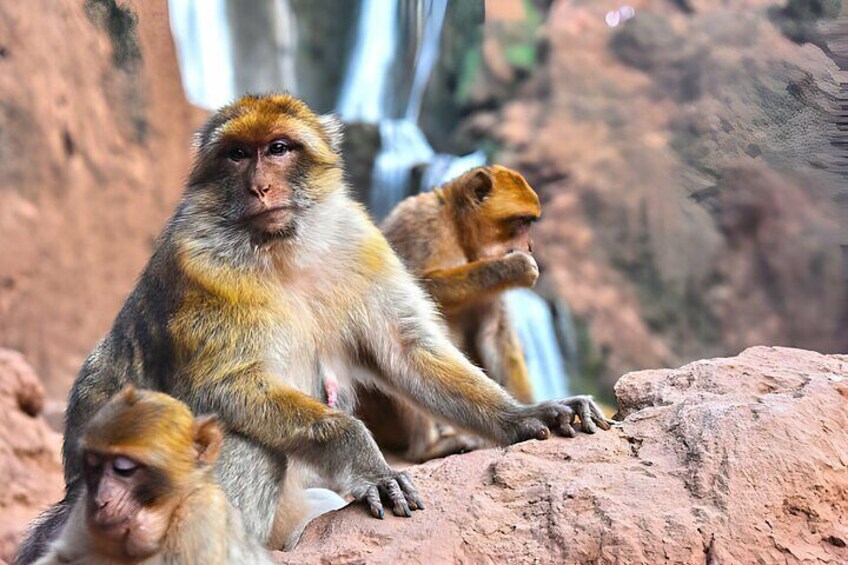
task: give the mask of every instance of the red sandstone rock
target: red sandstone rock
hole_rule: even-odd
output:
[[[35,373],[19,352],[0,348],[0,561],[5,560],[11,561],[18,539],[29,521],[50,504],[59,500],[63,491],[62,467],[60,455],[61,436],[50,429],[40,414],[45,400],[44,389]]]
[[[796,349],[756,347],[733,358],[699,361],[675,370],[656,370],[625,374],[616,387],[621,414],[626,417],[621,428],[593,436],[537,442],[455,456],[409,469],[428,506],[408,520],[390,516],[382,521],[371,519],[358,504],[313,522],[294,552],[277,554],[280,563],[662,563],[736,563],[771,562],[846,563],[848,553],[848,356],[825,355]]]
[[[167,14],[167,1],[85,2],[78,0],[30,0],[0,4],[0,263],[0,344],[23,352],[38,371],[50,396],[63,399],[85,356],[109,328],[119,308],[151,253],[152,243],[178,199],[189,164],[191,131],[200,119],[183,95]]]

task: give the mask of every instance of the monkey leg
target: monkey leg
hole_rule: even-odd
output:
[[[417,411],[413,407],[408,407],[405,412],[404,418],[407,428],[411,431],[409,439],[409,446],[405,454],[405,458],[414,462],[425,462],[433,459],[446,457],[450,455],[472,451],[480,448],[485,442],[479,438],[468,434],[458,432],[450,426],[438,424],[430,417]]]
[[[333,490],[352,494],[357,500],[367,503],[373,516],[384,518],[382,499],[390,501],[393,514],[410,517],[412,510],[423,509],[424,505],[408,477],[404,473],[394,471],[386,462],[375,441],[363,422],[337,410],[333,410],[308,395],[278,383],[275,378],[251,367],[242,372],[208,376],[205,382],[185,383],[197,387],[184,393],[181,397],[193,399],[195,413],[213,412],[224,421],[231,432],[263,446],[283,460],[288,456],[304,463],[329,480]],[[257,450],[248,450],[246,455],[239,454],[240,449],[234,454],[224,453],[219,469],[223,475],[224,489],[237,509],[248,508],[245,523],[246,529],[265,542],[269,540],[269,530],[278,496],[278,481],[273,486],[267,476],[266,465],[252,460]],[[245,474],[253,465],[257,466],[256,486],[246,485]],[[251,510],[249,506],[270,497],[269,504]]]
[[[487,375],[501,385],[522,403],[531,403],[534,397],[531,381],[528,372],[522,347],[510,320],[504,299],[498,299],[493,306],[491,314],[481,321],[475,339],[475,345],[483,368]]]
[[[243,437],[235,434],[228,434],[224,441],[222,451],[216,467],[216,477],[230,501],[241,513],[246,533],[264,545],[269,543],[281,486],[285,478],[287,467],[286,458]]]

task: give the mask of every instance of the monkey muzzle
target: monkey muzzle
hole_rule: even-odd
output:
[[[294,206],[288,205],[282,205],[253,213],[246,218],[246,221],[252,229],[260,233],[269,234],[281,232],[282,233],[287,233],[291,231],[291,227],[294,221],[296,211]]]

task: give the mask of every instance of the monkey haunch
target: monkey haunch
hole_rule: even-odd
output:
[[[129,386],[100,409],[88,425],[79,443],[84,483],[63,530],[46,555],[37,562],[43,565],[65,563],[92,564],[121,563],[272,563],[264,549],[245,536],[239,516],[213,478],[213,466],[220,452],[223,434],[213,417],[194,418],[186,405],[165,394],[148,391],[137,391]]]
[[[384,390],[404,397],[432,414],[502,444],[549,436],[549,429],[566,430],[575,412],[569,406],[554,402],[531,406],[520,405],[475,367],[451,344],[431,304],[363,210],[348,197],[339,150],[340,128],[334,119],[316,116],[301,101],[285,95],[245,97],[215,113],[199,133],[196,161],[182,200],[159,241],[148,266],[118,316],[112,331],[87,359],[73,387],[68,404],[65,443],[67,498],[72,501],[82,487],[82,461],[77,452],[80,432],[90,416],[126,383],[164,391],[186,402],[197,413],[216,413],[228,430],[216,473],[229,499],[241,510],[247,530],[263,542],[280,543],[281,536],[270,537],[282,484],[291,460],[320,474],[328,485],[367,503],[373,515],[383,517],[382,499],[389,502],[395,514],[406,515],[423,505],[408,479],[388,466],[364,424],[347,413],[352,405],[350,377],[372,380]],[[22,547],[21,562],[40,552],[40,546],[66,518],[67,501],[49,510]],[[335,410],[322,402],[326,371],[342,377]]]

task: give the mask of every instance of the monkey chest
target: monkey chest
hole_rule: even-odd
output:
[[[347,400],[353,361],[353,348],[347,337],[351,334],[345,314],[335,302],[324,297],[294,294],[287,297],[285,314],[269,334],[264,361],[269,374],[280,382],[325,402],[333,399]]]

